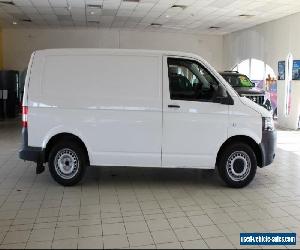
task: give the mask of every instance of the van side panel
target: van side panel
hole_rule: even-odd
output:
[[[88,54],[70,54],[64,55],[52,53],[51,55],[41,55],[39,59],[42,66],[30,84],[35,86],[35,92],[31,100],[30,111],[28,116],[29,124],[29,145],[44,148],[51,137],[59,133],[71,133],[77,136],[85,143],[88,150],[91,165],[117,165],[140,166],[161,166],[162,99],[162,61],[161,56],[153,55],[148,55]],[[38,75],[41,75],[41,82]]]

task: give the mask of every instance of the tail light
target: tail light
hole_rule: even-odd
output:
[[[23,128],[27,128],[28,126],[28,107],[26,106],[22,106],[22,126]]]

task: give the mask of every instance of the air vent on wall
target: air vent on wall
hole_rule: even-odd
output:
[[[0,4],[10,5],[15,6],[15,3],[11,1],[0,1]]]

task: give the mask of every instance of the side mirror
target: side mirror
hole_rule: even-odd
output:
[[[226,105],[233,105],[234,103],[233,99],[232,98],[228,93],[225,88],[221,85],[219,85],[217,90],[216,93],[215,102]]]

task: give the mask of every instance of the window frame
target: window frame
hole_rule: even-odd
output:
[[[180,101],[199,102],[220,103],[213,98],[209,100],[207,99],[196,99],[178,98],[172,98],[171,93],[171,89],[170,74],[169,70],[170,66],[170,60],[183,61],[187,61],[193,63],[194,63],[203,69],[215,80],[219,87],[221,85],[220,81],[216,78],[208,68],[201,62],[197,60],[191,58],[179,57],[167,57],[167,62],[168,78],[168,82],[169,96],[170,100]],[[180,66],[180,63],[177,65]],[[188,69],[193,73],[189,68]],[[198,79],[199,81],[201,80],[199,79]]]

